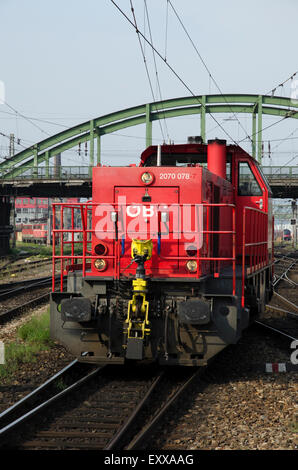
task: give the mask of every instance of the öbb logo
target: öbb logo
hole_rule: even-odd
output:
[[[149,207],[137,205],[131,205],[126,207],[126,215],[132,218],[138,217],[142,214],[143,217],[145,218],[149,217],[153,217],[155,213],[154,208],[155,207],[150,205]]]

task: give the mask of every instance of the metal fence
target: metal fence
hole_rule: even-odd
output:
[[[78,179],[90,179],[92,175],[92,167],[88,166],[66,166],[56,167],[52,166],[50,167],[40,166],[36,167],[28,166],[23,166],[21,167],[12,167],[4,169],[0,169],[0,178],[7,180],[32,179],[46,179],[53,180],[57,179],[61,180]]]
[[[0,169],[0,179],[8,180],[33,179],[56,180],[84,179],[89,180],[92,176],[92,166],[62,166],[58,167],[52,166],[36,166],[38,167],[24,165],[24,166],[5,168],[7,169]],[[282,178],[287,177],[298,179],[298,165],[289,167],[287,166],[262,166],[263,173],[270,179],[275,178]]]
[[[263,173],[269,178],[278,178],[288,176],[291,178],[298,178],[298,165],[290,167],[284,166],[262,166]]]

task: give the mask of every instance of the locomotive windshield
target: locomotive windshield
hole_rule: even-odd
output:
[[[161,158],[161,166],[172,167],[186,166],[190,165],[207,163],[207,154],[170,154],[162,153]],[[157,166],[157,155],[152,153],[146,160],[144,164],[145,167],[149,167]]]
[[[262,195],[262,190],[259,185],[259,184],[254,175],[248,163],[246,162],[239,162],[238,185],[238,194],[242,196],[257,196]]]

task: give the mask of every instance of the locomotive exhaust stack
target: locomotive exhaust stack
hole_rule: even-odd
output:
[[[207,148],[207,160],[208,170],[221,178],[226,179],[226,141],[224,140],[214,139],[216,140],[209,140]]]

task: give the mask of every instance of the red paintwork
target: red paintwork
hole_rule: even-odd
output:
[[[222,141],[218,142],[217,140],[208,142],[207,151],[207,160],[208,170],[216,175],[222,177],[220,178],[226,179],[226,145],[220,142],[226,142]]]
[[[98,238],[106,235],[107,226],[102,226],[103,230],[99,230],[101,218],[96,216],[97,204],[103,202],[112,206],[115,210],[120,212],[122,218],[126,217],[126,227],[130,230],[136,225],[137,229],[144,223],[143,233],[134,235],[130,233],[125,235],[125,253],[120,259],[120,272],[128,265],[131,259],[130,247],[132,238],[148,239],[153,237],[153,255],[150,261],[146,262],[146,272],[150,275],[165,277],[197,277],[210,271],[210,263],[200,263],[198,273],[190,274],[184,266],[189,258],[186,253],[186,247],[196,242],[192,239],[188,240],[188,233],[179,233],[177,214],[180,210],[181,226],[186,228],[186,218],[192,216],[194,224],[195,204],[199,205],[206,204],[202,211],[201,221],[203,226],[199,223],[199,231],[212,229],[211,225],[207,226],[207,219],[211,212],[207,205],[215,202],[212,190],[212,185],[218,183],[220,187],[220,197],[218,203],[233,204],[233,192],[231,184],[225,180],[219,182],[217,177],[200,166],[183,168],[151,167],[147,169],[153,176],[153,183],[147,187],[141,181],[141,176],[144,172],[144,168],[114,168],[110,167],[93,169],[93,219],[93,226],[96,230],[92,240],[92,249],[98,242]],[[161,253],[158,255],[158,214],[164,205],[171,206],[169,221],[170,232],[168,237],[161,236]],[[222,217],[221,230],[232,230],[232,223],[231,208],[221,207]],[[210,240],[206,234],[202,247],[199,251],[199,258],[212,256]],[[226,235],[218,253],[223,257],[231,257],[229,250],[231,243],[227,244]],[[115,254],[116,244],[114,240],[105,240],[108,246],[109,254]],[[108,267],[100,276],[113,276],[113,266],[110,262]],[[135,274],[135,264],[126,270],[126,275]],[[142,202],[142,197],[146,194],[152,198],[150,202]],[[138,213],[139,208],[143,208],[139,217],[129,217]],[[166,227],[161,222],[161,232],[165,233]],[[92,275],[99,274],[96,269],[92,267]],[[151,218],[145,215],[151,213],[155,213]],[[122,197],[126,204],[121,205]],[[137,220],[141,225],[134,224]],[[112,223],[109,231],[113,230]]]
[[[255,273],[272,262],[272,224],[271,193],[258,168],[257,162],[242,149],[235,145],[224,146],[213,142],[208,150],[208,170],[198,163],[190,163],[185,166],[146,166],[146,161],[157,153],[157,146],[151,146],[142,153],[139,167],[107,167],[101,166],[93,168],[93,188],[92,203],[76,204],[53,204],[54,220],[59,222],[62,210],[80,211],[82,220],[82,228],[65,230],[55,226],[53,232],[54,240],[62,242],[62,254],[58,256],[55,252],[55,243],[53,243],[53,266],[58,259],[62,267],[61,275],[76,262],[80,264],[83,270],[83,276],[114,279],[135,275],[136,263],[128,266],[131,260],[131,238],[147,239],[153,238],[153,254],[151,259],[145,263],[147,275],[159,278],[198,278],[207,274],[212,274],[218,279],[223,268],[229,264],[232,268],[234,283],[233,293],[235,293],[235,271],[236,263],[242,265],[243,278],[250,273]],[[262,196],[242,196],[238,194],[238,166],[239,162],[247,162],[262,190]],[[207,164],[207,144],[185,144],[183,145],[165,145],[161,147],[162,154],[174,159],[186,155],[201,155]],[[68,242],[73,246],[71,256],[63,255],[62,232],[82,234],[83,241]],[[188,239],[184,224],[191,219],[193,224],[189,229],[194,230],[194,224],[198,222],[196,232],[200,234],[194,241]],[[107,247],[107,253],[103,256],[96,255],[94,248],[102,239]],[[98,271],[94,266],[94,260],[100,257],[107,261],[106,270]],[[190,273],[186,268],[186,262],[190,259],[195,259],[199,265],[197,271]],[[216,174],[226,175],[225,157],[229,163],[231,171],[230,181]],[[195,244],[200,248],[190,258],[186,251],[189,246]],[[141,177],[144,172],[152,174],[152,180],[150,184],[143,183]],[[168,221],[162,220],[162,212],[167,212],[162,206],[171,206]],[[82,246],[82,255],[75,255],[74,248],[75,243]],[[117,225],[111,220],[111,213],[117,214]],[[263,205],[260,210],[260,197]],[[137,228],[139,233],[132,234]]]

